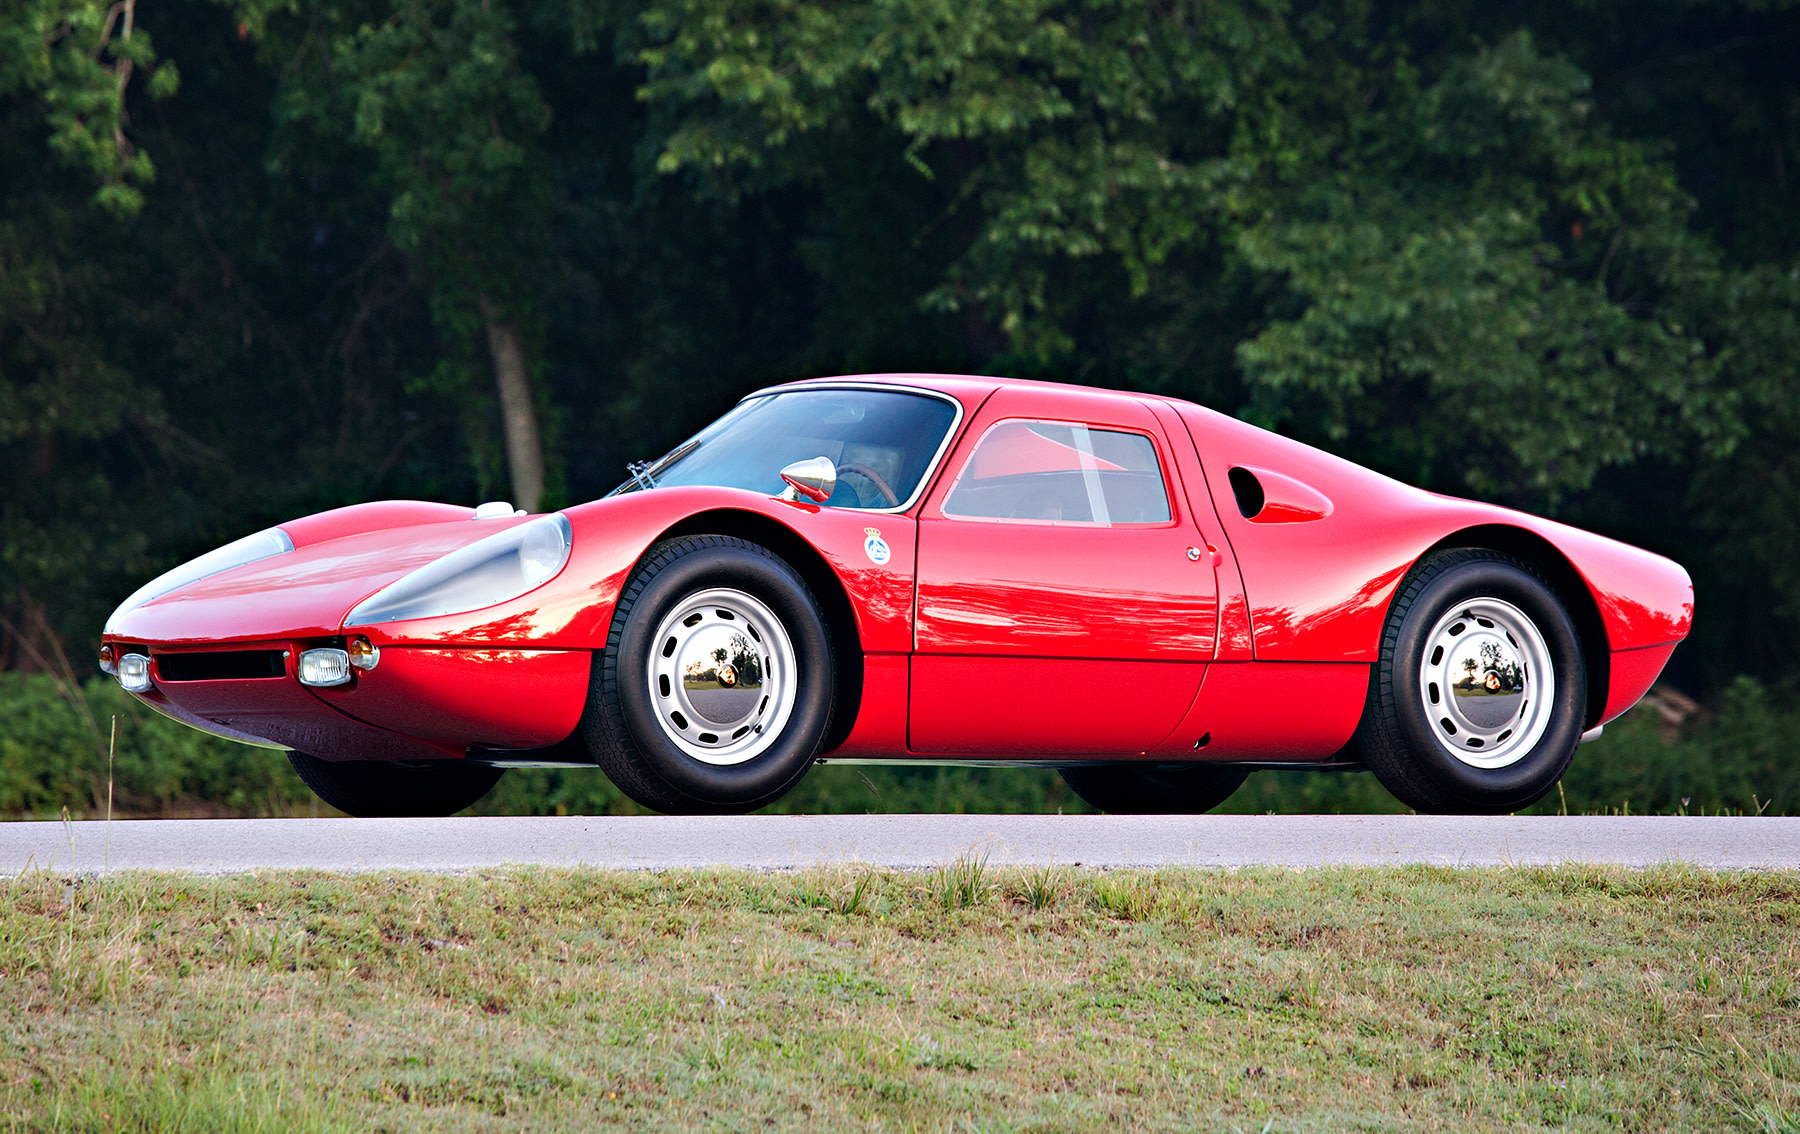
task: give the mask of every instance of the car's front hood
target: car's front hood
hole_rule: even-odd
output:
[[[257,641],[337,635],[349,610],[365,598],[413,570],[463,546],[522,522],[522,517],[479,521],[461,520],[398,527],[312,544],[203,579],[116,616],[110,637],[119,641],[154,643]]]

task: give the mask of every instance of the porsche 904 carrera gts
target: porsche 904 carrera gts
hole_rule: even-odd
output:
[[[1056,767],[1083,799],[1112,812],[1200,812],[1219,804],[1256,768],[1369,768],[1403,803],[1423,812],[1511,812],[1552,789],[1581,742],[1645,693],[1691,625],[1693,592],[1685,570],[1665,558],[1528,514],[1426,492],[1182,400],[1034,382],[929,374],[801,381],[760,391],[603,498],[545,515],[413,501],[376,501],[296,519],[222,547],[145,584],[106,623],[100,662],[132,694],[168,716],[221,736],[282,750],[323,800],[355,815],[445,815],[475,803],[509,766],[598,765],[631,799],[666,813],[746,812],[777,800],[820,760],[1025,764]]]

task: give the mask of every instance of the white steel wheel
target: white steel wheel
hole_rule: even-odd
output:
[[[1549,725],[1556,698],[1556,681],[1549,646],[1533,620],[1515,606],[1498,598],[1478,597],[1459,603],[1443,615],[1427,634],[1419,671],[1418,696],[1436,742],[1454,759],[1476,769],[1499,769],[1515,764],[1535,747]]]
[[[620,790],[641,805],[670,814],[740,813],[768,805],[791,789],[812,765],[830,732],[836,697],[836,671],[831,626],[802,574],[768,549],[737,537],[705,534],[675,537],[649,547],[618,599],[606,647],[595,659],[583,732],[597,763]]]
[[[1514,812],[1544,797],[1569,765],[1590,711],[1583,644],[1568,607],[1541,575],[1513,555],[1484,548],[1454,548],[1431,553],[1414,566],[1390,604],[1378,662],[1371,668],[1369,697],[1353,743],[1371,772],[1402,802],[1423,813],[1492,814]]]
[[[682,599],[659,623],[650,641],[652,653],[646,675],[658,725],[669,742],[692,759],[714,766],[731,766],[754,760],[776,742],[792,713],[796,702],[798,668],[793,644],[780,619],[759,599],[741,590],[711,587]]]

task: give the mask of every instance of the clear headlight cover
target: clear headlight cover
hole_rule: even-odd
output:
[[[348,616],[344,625],[356,626],[461,613],[490,606],[521,596],[555,577],[567,562],[571,544],[571,528],[566,518],[557,513],[524,523],[454,551],[408,574],[360,603]]]
[[[295,550],[293,542],[279,527],[273,527],[229,543],[164,573],[142,586],[123,602],[108,619],[104,629],[106,633],[115,633],[115,624],[122,615],[156,598],[203,579],[231,569]]]

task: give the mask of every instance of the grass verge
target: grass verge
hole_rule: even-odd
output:
[[[1110,1124],[1157,1129],[1795,1129],[1800,1109],[1800,875],[1579,868],[1456,871],[1425,868],[1139,872],[1011,871],[971,857],[922,875],[844,869],[788,874],[507,870],[463,876],[270,874],[213,879],[147,873],[78,882],[38,873],[0,885],[0,1126],[38,1130],[567,1129],[594,1127],[1071,1130]]]

